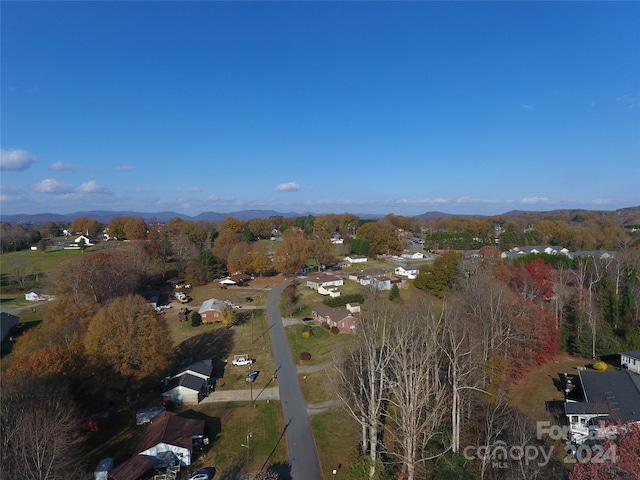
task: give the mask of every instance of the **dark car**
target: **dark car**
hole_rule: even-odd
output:
[[[259,371],[255,370],[251,370],[249,374],[246,377],[246,381],[249,382],[254,382],[258,375],[259,375]]]
[[[304,322],[308,322],[313,320],[313,318],[309,317],[305,317],[301,320]]]
[[[251,297],[246,297],[245,300],[248,304],[249,303],[253,302],[253,298]]]

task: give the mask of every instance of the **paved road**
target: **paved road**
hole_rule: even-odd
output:
[[[285,283],[273,288],[269,293],[267,304],[267,309],[273,353],[278,375],[280,398],[283,410],[283,414],[286,425],[286,432],[289,454],[289,460],[293,480],[319,480],[323,479],[306,403],[303,398],[298,380],[296,368],[291,357],[279,308],[280,293],[289,284]]]

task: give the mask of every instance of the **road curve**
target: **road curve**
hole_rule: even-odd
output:
[[[286,425],[286,431],[292,480],[322,480],[323,478],[306,403],[303,398],[298,380],[296,367],[293,362],[290,352],[279,307],[280,293],[289,283],[283,283],[271,289],[267,301],[267,311],[274,359],[278,374],[280,400],[282,405],[283,415]]]

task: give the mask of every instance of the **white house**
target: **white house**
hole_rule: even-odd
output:
[[[44,294],[44,290],[40,288],[34,288],[30,290],[25,294],[25,301],[38,301],[51,300],[54,298],[53,296]]]
[[[343,286],[344,282],[342,278],[334,275],[324,274],[319,274],[307,278],[307,287],[317,290],[321,287],[336,287]]]
[[[634,350],[620,353],[621,359],[621,366],[626,369],[630,371],[635,373],[640,374],[640,350]]]
[[[402,254],[402,258],[414,260],[422,260],[427,258],[427,255],[421,252],[407,252]]]
[[[367,257],[363,255],[350,255],[345,257],[345,261],[346,261],[352,264],[357,263],[363,263],[367,262]]]
[[[325,296],[328,296],[332,298],[336,298],[340,296],[341,294],[340,290],[336,287],[328,287],[320,286],[318,289],[318,294]]]
[[[394,271],[396,275],[398,275],[406,277],[409,279],[415,279],[419,272],[418,268],[414,266],[397,266]]]

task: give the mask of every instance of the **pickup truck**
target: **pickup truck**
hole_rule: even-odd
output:
[[[254,363],[254,359],[253,359],[246,357],[241,357],[233,360],[232,363],[235,366],[241,366],[250,365]]]

